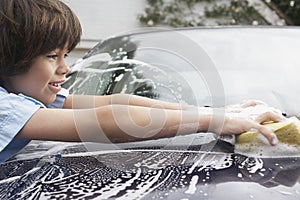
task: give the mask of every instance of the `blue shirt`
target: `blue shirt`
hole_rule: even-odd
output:
[[[51,105],[45,105],[38,101],[30,97],[26,96],[22,94],[18,94],[8,93],[4,88],[0,87],[0,162],[3,162],[10,158],[28,144],[31,141],[27,139],[17,138],[16,136],[22,128],[38,109],[43,108],[62,108],[65,100],[69,93],[66,89],[63,89],[57,94],[56,99]]]

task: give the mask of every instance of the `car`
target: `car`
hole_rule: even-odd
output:
[[[222,137],[212,133],[197,133],[189,135],[147,141],[116,144],[47,142],[33,141],[13,158],[0,165],[0,199],[206,199],[210,200],[224,199],[300,199],[300,151],[290,157],[284,154],[260,156],[235,152],[234,136]],[[300,81],[299,76],[300,29],[296,27],[215,27],[144,30],[108,38],[100,42],[73,65],[64,86],[73,94],[100,95],[107,95],[119,93],[133,94],[151,98],[199,106],[220,107],[241,102],[246,99],[258,99],[281,110],[288,116],[300,117],[300,110],[298,106]]]

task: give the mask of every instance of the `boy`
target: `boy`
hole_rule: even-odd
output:
[[[153,100],[136,96],[121,94],[106,96],[84,96],[70,95],[61,86],[69,69],[64,60],[67,55],[77,44],[80,40],[81,28],[79,20],[66,4],[58,0],[0,0],[0,7],[0,99],[1,103],[0,108],[0,161],[7,160],[27,144],[31,139],[44,140],[105,142],[124,142],[175,136],[179,134],[187,134],[199,131],[212,131],[223,134],[236,134],[244,132],[252,128],[256,129],[266,136],[270,143],[274,145],[276,141],[276,137],[273,132],[259,124],[265,121],[277,121],[282,120],[281,114],[271,111],[263,114],[254,120],[250,119],[230,118],[225,116],[223,125],[210,127],[210,121],[214,118],[213,114],[198,113],[183,109],[177,104]]]

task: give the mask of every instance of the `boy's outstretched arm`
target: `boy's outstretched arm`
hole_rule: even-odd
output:
[[[99,96],[85,95],[69,95],[66,99],[65,103],[64,104],[64,108],[74,109],[93,108],[109,105],[115,104],[124,105],[129,105],[145,107],[154,107],[158,108],[171,109],[180,110],[184,108],[186,108],[186,106],[176,103],[167,102],[148,98],[135,95],[125,94],[114,94],[112,95]]]
[[[209,122],[209,116],[202,116],[200,121],[197,113],[183,113],[179,110],[168,110],[136,106],[120,105],[108,105],[90,109],[39,109],[26,124],[18,135],[20,137],[31,139],[44,140],[67,141],[111,142],[124,142],[175,136],[177,134],[195,133],[199,130],[200,122],[203,130],[208,129],[205,127]],[[180,125],[184,125],[183,129],[179,130]]]
[[[224,127],[222,122],[208,129],[213,116],[208,114],[203,114],[193,111],[188,111],[165,109],[123,105],[108,105],[100,107],[89,109],[41,109],[36,112],[19,133],[18,137],[41,140],[68,141],[110,142],[116,143],[161,138],[193,133],[210,131],[215,132],[221,132],[221,134],[238,134],[247,131],[253,127],[263,134],[268,139],[271,144],[274,143],[274,133],[256,122],[246,119],[232,119],[225,116]],[[281,119],[275,114],[265,116],[264,121],[277,121]]]

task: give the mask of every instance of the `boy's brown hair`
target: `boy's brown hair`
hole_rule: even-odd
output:
[[[0,3],[0,77],[17,75],[28,71],[34,58],[52,51],[58,48],[63,50],[67,44],[68,51],[71,51],[79,43],[82,31],[80,23],[77,17],[66,4],[58,0],[1,0]]]

